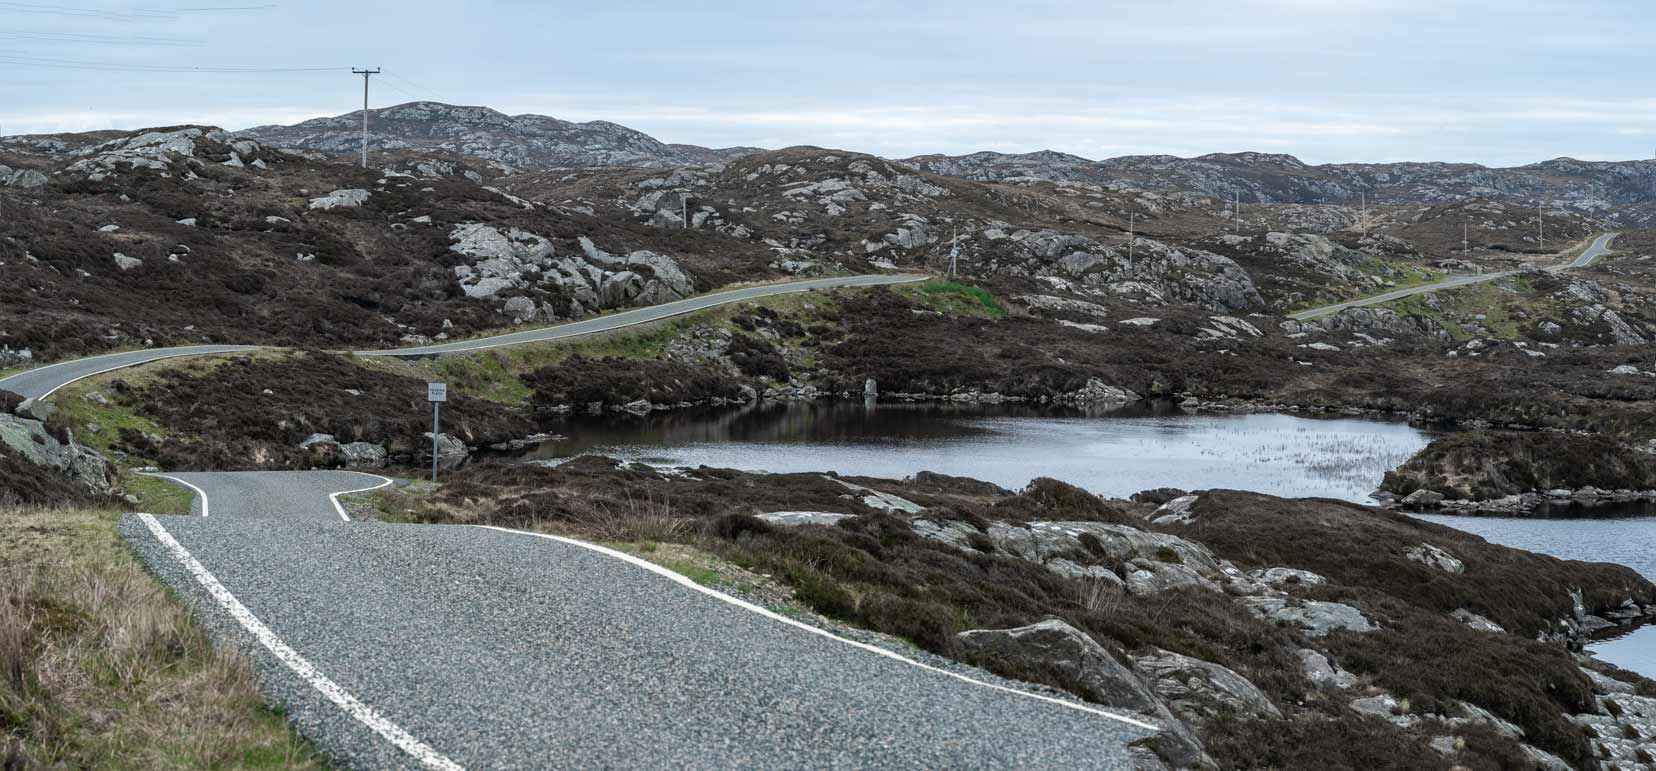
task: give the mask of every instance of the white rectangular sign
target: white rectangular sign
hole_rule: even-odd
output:
[[[446,402],[446,396],[447,392],[446,383],[428,383],[428,402]]]

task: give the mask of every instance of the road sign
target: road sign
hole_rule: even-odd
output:
[[[447,388],[445,383],[434,383],[428,383],[428,401],[433,403],[440,402],[446,402]]]

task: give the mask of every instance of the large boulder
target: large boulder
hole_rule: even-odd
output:
[[[1357,608],[1342,603],[1322,601],[1299,600],[1273,596],[1269,597],[1246,597],[1239,599],[1254,614],[1265,620],[1286,624],[1297,628],[1309,637],[1318,638],[1323,637],[1334,631],[1348,631],[1362,633],[1377,631],[1379,627],[1374,624]]]
[[[52,469],[63,473],[93,495],[106,496],[113,492],[115,475],[111,464],[99,453],[76,443],[72,435],[67,436],[67,442],[61,442],[49,432],[43,422],[9,414],[0,414],[0,452],[13,454],[36,465]]]
[[[968,630],[956,636],[968,658],[1001,673],[1039,672],[1047,680],[1093,703],[1144,715],[1164,729],[1156,750],[1163,759],[1180,768],[1212,767],[1199,741],[1146,684],[1093,638],[1060,619],[1050,619],[1017,628]]]
[[[1152,686],[1156,694],[1167,702],[1175,714],[1186,720],[1218,719],[1236,717],[1279,719],[1283,716],[1268,697],[1250,681],[1236,672],[1218,664],[1155,648],[1153,654],[1132,657],[1134,670]]]

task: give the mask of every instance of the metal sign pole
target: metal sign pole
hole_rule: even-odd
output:
[[[437,482],[439,462],[440,438],[440,406],[446,399],[446,383],[435,383],[428,383],[428,399],[433,405],[433,420],[432,463],[431,478],[433,482]]]

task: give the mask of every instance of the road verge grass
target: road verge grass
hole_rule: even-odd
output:
[[[236,651],[215,648],[207,634],[122,544],[114,526],[120,514],[110,511],[15,509],[0,509],[0,552],[7,556],[0,568],[0,767],[7,769],[58,768],[97,769],[325,769],[325,761],[260,700],[249,664]]]

